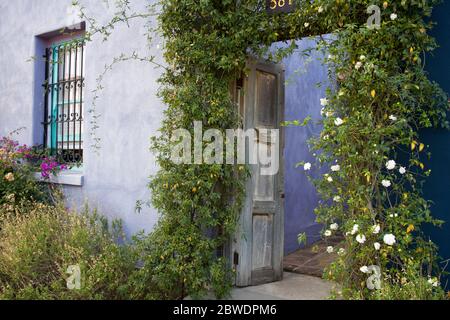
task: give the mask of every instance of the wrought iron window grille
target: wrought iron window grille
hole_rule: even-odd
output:
[[[83,120],[84,86],[84,69],[85,41],[82,39],[76,39],[66,42],[55,44],[46,49],[45,56],[46,65],[44,89],[45,87],[44,122],[43,120],[44,130],[43,144],[45,148],[50,149],[52,155],[58,159],[67,163],[77,164],[81,164],[83,160],[83,155],[84,143],[83,139],[84,125]]]

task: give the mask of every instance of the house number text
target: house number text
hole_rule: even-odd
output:
[[[294,11],[295,7],[294,0],[267,0],[266,3],[266,9],[269,14],[280,13],[288,13]]]

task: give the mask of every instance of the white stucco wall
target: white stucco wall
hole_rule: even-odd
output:
[[[100,94],[96,109],[101,116],[97,133],[101,140],[101,148],[98,155],[90,147],[90,115],[87,111],[91,105],[97,77],[102,73],[105,65],[122,53],[129,54],[135,50],[143,55],[148,54],[147,44],[144,35],[144,20],[132,21],[129,28],[123,25],[118,25],[110,39],[106,43],[97,37],[86,45],[85,68],[85,128],[84,133],[85,149],[83,175],[85,184],[81,187],[65,187],[69,205],[81,205],[87,200],[92,207],[97,207],[105,216],[123,219],[128,236],[142,229],[149,231],[157,220],[157,213],[152,209],[145,207],[139,215],[134,210],[137,199],[147,200],[150,196],[146,186],[150,175],[156,172],[154,157],[149,150],[150,142],[149,137],[155,134],[161,122],[163,106],[156,96],[158,85],[156,81],[162,71],[147,63],[132,61],[116,65],[113,70],[107,74],[103,82],[104,89]],[[44,47],[36,36],[60,29],[70,23],[68,16],[71,0],[19,0],[9,1],[1,0],[0,8],[0,137],[18,128],[24,127],[17,139],[22,143],[30,144],[42,143],[42,137],[43,99],[41,89],[43,71],[41,58]],[[106,21],[112,16],[113,8],[108,9],[104,1],[84,0],[82,2],[91,16]],[[133,7],[137,8],[149,4],[148,0],[131,0]],[[162,62],[161,53],[155,48],[153,54],[157,54],[157,60]],[[29,60],[34,55],[38,60]]]

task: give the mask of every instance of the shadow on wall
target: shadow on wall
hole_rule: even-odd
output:
[[[316,123],[321,119],[320,112],[321,108],[320,99],[324,97],[328,81],[327,67],[323,65],[319,59],[323,57],[322,53],[312,50],[307,57],[301,53],[306,49],[317,47],[313,39],[302,39],[297,42],[299,48],[292,55],[282,60],[286,70],[285,99],[285,120],[302,120],[310,115],[313,120],[307,127],[286,127],[285,148],[284,155],[285,161],[285,255],[299,249],[298,237],[299,233],[306,233],[308,245],[320,239],[320,231],[322,227],[316,221],[314,212],[319,200],[316,190],[305,174],[302,168],[296,168],[296,164],[302,161],[314,163],[314,158],[308,148],[307,141],[312,137],[320,134],[322,127]],[[286,43],[275,43],[274,48],[285,47]],[[316,84],[323,82],[321,88]]]

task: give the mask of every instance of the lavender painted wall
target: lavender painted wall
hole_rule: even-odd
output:
[[[149,137],[155,135],[161,123],[162,113],[165,107],[157,96],[158,85],[157,81],[163,69],[155,69],[152,64],[130,61],[125,63],[117,64],[106,75],[102,84],[104,88],[97,103],[96,113],[102,115],[98,122],[97,136],[101,138],[101,148],[98,154],[90,147],[93,143],[90,133],[92,114],[84,112],[85,130],[84,134],[85,152],[83,169],[75,174],[84,178],[84,186],[64,186],[68,206],[79,207],[87,203],[109,218],[119,218],[123,220],[126,233],[130,235],[142,230],[151,231],[158,218],[157,210],[145,206],[140,214],[135,213],[136,200],[146,200],[151,197],[147,185],[149,178],[157,169],[153,155],[149,149],[150,144]],[[23,144],[42,144],[43,94],[42,85],[44,81],[45,64],[43,58],[45,43],[41,35],[81,22],[76,13],[72,14],[72,0],[18,0],[10,1],[0,0],[0,39],[2,46],[0,56],[0,137],[18,128],[25,127],[16,138]],[[110,39],[105,42],[97,35],[86,45],[85,66],[85,111],[91,108],[94,95],[92,91],[97,87],[96,79],[104,70],[105,64],[109,64],[122,53],[128,56],[135,52],[142,56],[151,54],[156,56],[156,61],[164,63],[161,50],[156,46],[161,41],[157,36],[151,50],[147,47],[145,21],[137,19],[130,22],[129,27],[124,24],[117,25]],[[113,2],[81,0],[89,16],[95,17],[101,24],[108,22],[116,11]],[[135,11],[139,12],[153,0],[132,0],[130,4]]]
[[[320,99],[324,97],[327,80],[327,69],[319,59],[323,55],[319,52],[313,50],[307,58],[300,52],[309,48],[315,48],[315,41],[311,39],[304,39],[298,42],[298,51],[282,61],[286,68],[285,107],[285,120],[302,120],[308,116],[312,116],[313,120],[307,127],[292,127],[286,128],[285,154],[285,255],[299,249],[298,238],[299,233],[306,232],[308,243],[313,243],[319,239],[321,227],[316,221],[314,210],[318,203],[318,196],[316,190],[305,174],[302,168],[295,168],[298,162],[304,161],[313,163],[314,159],[308,148],[307,142],[312,136],[320,134],[321,127],[317,122],[321,119],[320,112]],[[320,82],[324,84],[320,87],[316,86]],[[284,46],[281,42],[276,47]]]

